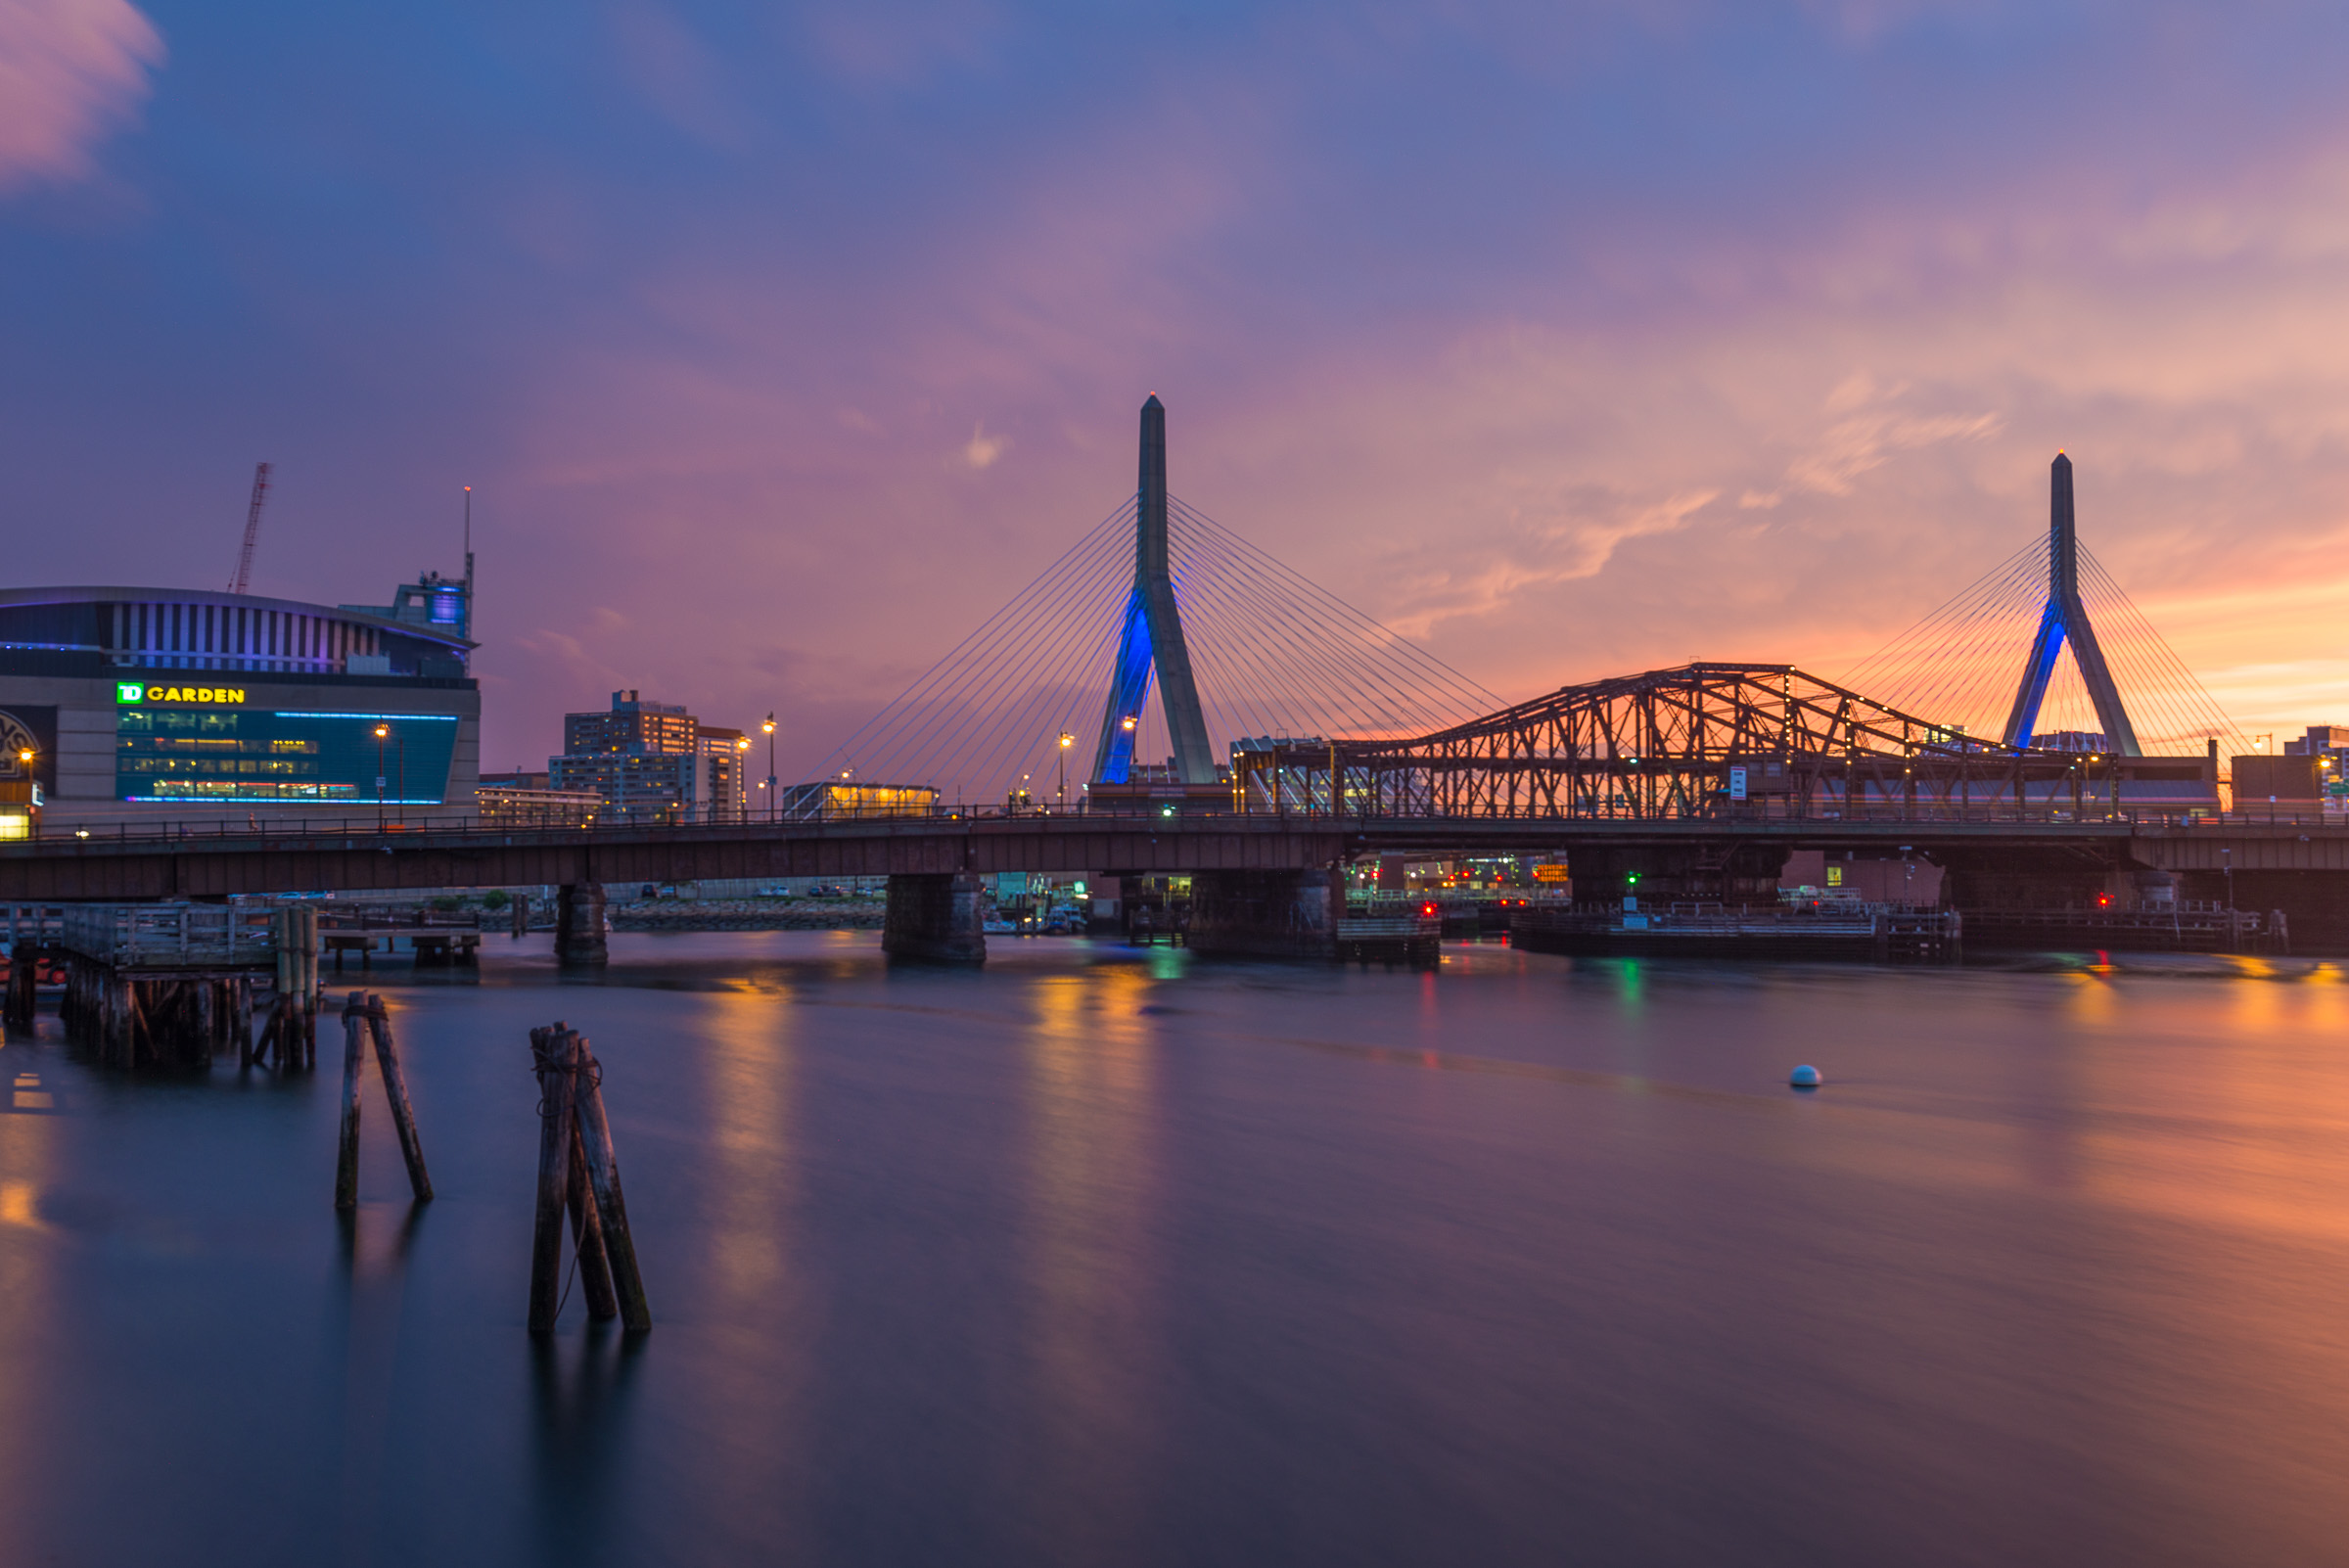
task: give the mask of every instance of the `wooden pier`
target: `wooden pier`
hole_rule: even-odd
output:
[[[242,1066],[273,1057],[282,1068],[314,1065],[316,911],[301,907],[167,902],[135,904],[73,904],[62,906],[53,945],[63,953],[66,991],[60,1012],[69,1039],[92,1047],[107,1067],[204,1066],[233,1049]],[[268,1019],[255,1052],[253,1020],[264,978],[273,980]],[[11,974],[10,1017],[17,1017],[20,999],[17,975]],[[29,1022],[30,987],[25,986],[22,1009]]]

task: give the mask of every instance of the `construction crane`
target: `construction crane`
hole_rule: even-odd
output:
[[[256,465],[242,547],[236,572],[227,591],[232,594],[244,595],[248,587],[264,499],[269,485],[271,464],[264,461]]]

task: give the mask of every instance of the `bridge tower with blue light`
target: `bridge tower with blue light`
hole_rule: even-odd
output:
[[[1154,392],[1141,408],[1139,477],[1136,510],[1136,562],[1091,773],[1092,784],[1131,782],[1138,727],[1155,674],[1180,783],[1216,784],[1217,766],[1183,633],[1170,561],[1165,408]]]
[[[2072,463],[2059,451],[2051,465],[2049,594],[2041,622],[2004,731],[2003,742],[2011,747],[2029,747],[2054,665],[2068,636],[2076,664],[2096,711],[2107,750],[2123,757],[2143,755],[2079,592]]]

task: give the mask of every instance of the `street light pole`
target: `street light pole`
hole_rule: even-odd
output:
[[[775,819],[777,812],[776,775],[775,761],[775,743],[776,721],[774,713],[770,711],[762,722],[762,728],[769,741],[769,773],[766,780],[770,821]]]
[[[1058,735],[1059,755],[1058,782],[1056,788],[1056,809],[1065,812],[1065,785],[1066,763],[1069,749],[1073,746],[1075,738],[1073,734],[1064,731]]]
[[[388,724],[378,723],[373,730],[379,743],[379,763],[376,778],[379,802],[379,833],[385,825],[385,795],[388,778],[386,768],[386,753],[389,730]]]

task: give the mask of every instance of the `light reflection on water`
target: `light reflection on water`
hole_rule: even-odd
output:
[[[1182,952],[1005,941],[983,975],[887,967],[862,935],[622,936],[602,981],[558,980],[540,943],[495,946],[478,985],[372,977],[394,1006],[439,1201],[413,1210],[373,1084],[358,1215],[331,1211],[336,1084],[253,1077],[107,1078],[43,1034],[0,1052],[24,1102],[0,1119],[0,1467],[11,1502],[0,1561],[252,1563],[2167,1562],[2338,1561],[2349,1448],[2349,993],[2336,964],[2070,964],[2018,972],[1678,966],[1451,948],[1441,973],[1197,962]],[[526,1030],[564,1017],[595,1040],[659,1328],[642,1343],[586,1328],[576,1289],[558,1337],[533,1345],[522,1331],[535,1130]],[[1783,1088],[1796,1060],[1826,1070],[1818,1095]]]

